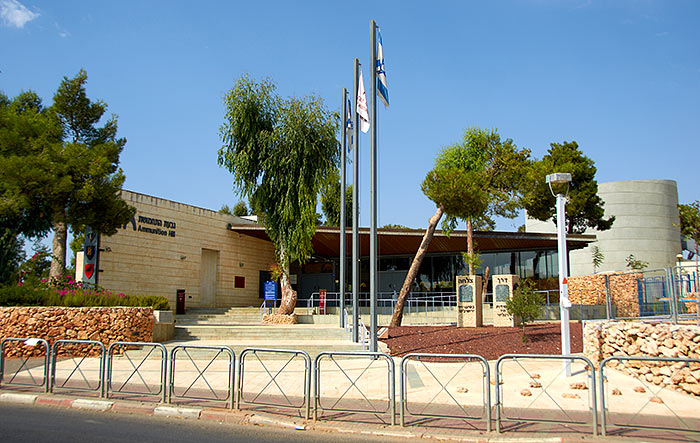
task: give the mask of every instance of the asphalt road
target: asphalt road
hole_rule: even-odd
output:
[[[135,415],[96,412],[34,405],[34,406],[0,404],[0,442],[29,443],[50,442],[54,443],[109,442],[182,442],[194,443],[239,442],[323,442],[327,441],[342,442],[364,442],[368,441],[397,442],[401,440],[370,436],[307,431],[285,430],[252,425],[219,424],[215,422]]]

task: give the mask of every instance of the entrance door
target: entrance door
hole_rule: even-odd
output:
[[[219,250],[202,249],[200,268],[200,307],[216,307],[217,272],[218,271],[219,255]]]

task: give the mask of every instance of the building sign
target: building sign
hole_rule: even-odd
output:
[[[272,308],[276,306],[277,292],[277,286],[276,282],[272,281],[265,281],[264,284],[264,293],[265,303],[268,308],[270,315],[272,312]]]
[[[124,225],[122,229],[126,229],[130,223],[134,231],[174,238],[176,235],[176,230],[177,226],[175,222],[161,219],[139,215],[131,218],[130,222]]]
[[[98,233],[93,230],[90,226],[86,226],[84,234],[84,248],[83,277],[82,281],[92,285],[97,285],[98,261]]]

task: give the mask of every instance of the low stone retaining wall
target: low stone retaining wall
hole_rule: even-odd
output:
[[[612,356],[633,356],[672,357],[692,359],[700,359],[700,327],[687,325],[673,325],[661,323],[655,324],[639,322],[587,322],[584,329],[584,355],[598,366],[603,359]],[[700,363],[692,363],[687,367],[682,363],[639,362],[625,362],[624,367],[612,361],[610,367],[633,373],[649,382],[695,395],[700,397]]]
[[[152,308],[140,307],[100,307],[78,308],[56,307],[0,307],[0,338],[14,337],[19,338],[42,338],[48,341],[50,346],[55,341],[60,339],[101,341],[105,346],[117,341],[138,342],[150,342],[153,338],[154,317]],[[21,352],[24,356],[37,355],[41,349],[14,346],[6,350],[5,357],[11,357]]]

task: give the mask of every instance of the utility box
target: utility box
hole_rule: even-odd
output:
[[[185,307],[186,291],[183,289],[177,289],[176,292],[176,315],[184,315],[185,313]]]
[[[494,326],[499,327],[511,327],[520,325],[520,319],[512,316],[508,313],[505,306],[507,301],[511,298],[519,282],[519,275],[494,275],[492,280],[493,284],[493,308]]]
[[[457,327],[479,327],[483,326],[483,311],[482,288],[482,277],[477,275],[465,275],[456,277],[457,311]]]

